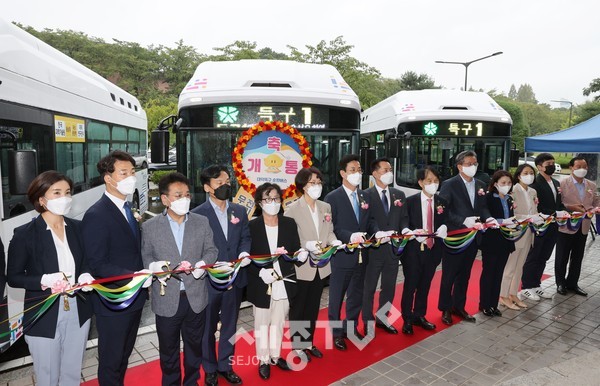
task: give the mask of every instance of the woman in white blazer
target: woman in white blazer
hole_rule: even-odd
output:
[[[521,238],[515,242],[515,251],[511,253],[505,266],[502,280],[499,303],[510,309],[517,310],[528,307],[525,303],[518,299],[517,294],[522,274],[524,262],[534,241],[534,233],[528,229]],[[531,165],[523,164],[517,168],[513,177],[513,189],[512,194],[514,206],[514,215],[518,221],[522,221],[526,219],[532,219],[539,223],[542,219],[538,216],[537,207],[537,192],[532,188],[528,186],[535,181],[535,170]]]
[[[295,177],[296,190],[300,198],[289,206],[284,215],[293,218],[296,222],[302,247],[314,254],[320,252],[321,248],[331,245],[340,246],[341,242],[337,239],[333,231],[332,213],[330,205],[318,199],[322,192],[322,174],[316,167],[301,169]],[[310,362],[311,355],[320,359],[323,355],[321,351],[313,345],[313,337],[325,278],[331,274],[330,263],[318,268],[313,266],[309,261],[296,267],[297,293],[289,314],[292,346],[297,356],[304,362]]]

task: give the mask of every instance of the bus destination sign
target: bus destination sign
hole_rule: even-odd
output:
[[[428,121],[406,122],[399,125],[399,132],[404,132],[409,131],[412,135],[432,137],[509,137],[511,134],[511,125],[506,123],[487,121],[442,120],[444,121]]]
[[[213,117],[214,127],[219,128],[249,128],[261,121],[281,121],[286,123],[292,127],[299,129],[325,129],[329,128],[329,116],[327,108],[316,106],[288,105],[223,105],[213,107]]]

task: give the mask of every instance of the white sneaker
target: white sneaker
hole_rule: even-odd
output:
[[[544,291],[543,291],[541,287],[539,287],[534,289],[535,294],[536,294],[541,298],[550,299],[554,296]]]
[[[534,292],[534,289],[525,289],[518,292],[517,296],[520,300],[527,299],[535,301],[539,301],[540,297]]]

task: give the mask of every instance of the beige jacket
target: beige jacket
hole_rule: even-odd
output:
[[[564,178],[560,183],[562,202],[566,209],[572,212],[571,206],[578,205],[583,205],[587,212],[588,211],[596,207],[600,206],[600,197],[598,196],[596,184],[584,178],[585,188],[585,192],[583,200],[580,199],[579,193],[573,181],[573,177],[569,176],[568,178]],[[590,227],[591,221],[589,218],[585,217],[581,226],[583,235],[587,235]],[[570,230],[566,225],[558,228],[560,232],[572,234],[576,233],[576,231]]]
[[[516,205],[514,212],[516,218],[520,221],[529,218],[533,215],[538,214],[537,209],[537,191],[529,186],[526,191],[518,182],[513,188],[512,194],[513,200],[513,205]],[[515,242],[515,249],[522,249],[528,245],[532,246],[534,241],[534,233],[528,230],[520,239]]]

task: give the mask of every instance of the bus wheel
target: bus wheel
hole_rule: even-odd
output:
[[[139,199],[139,195],[137,191],[135,193],[134,191],[132,202],[132,209],[137,209],[139,212],[140,204]]]
[[[146,169],[148,168],[148,164],[144,161],[142,164],[142,169]]]

